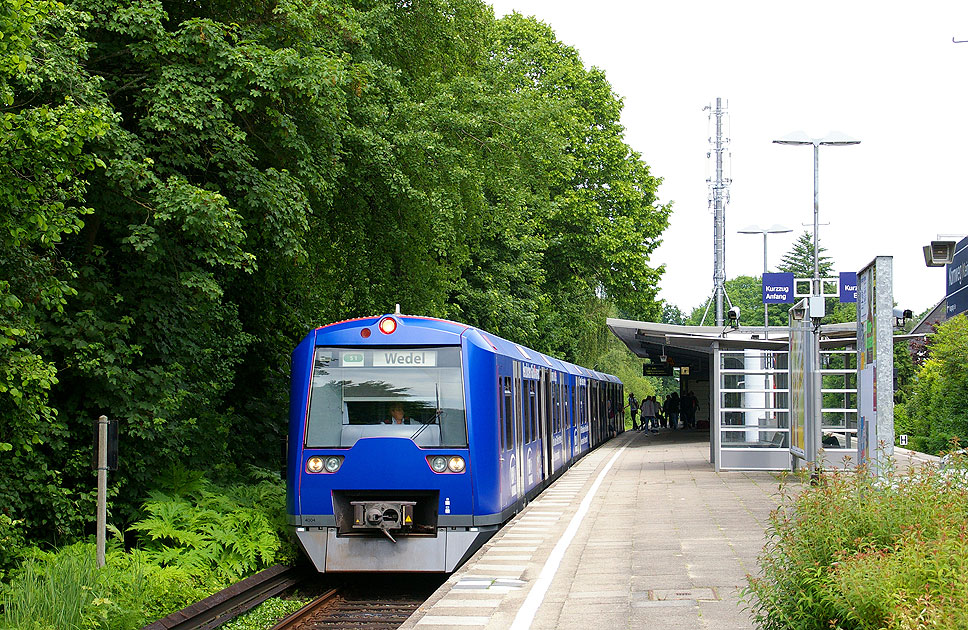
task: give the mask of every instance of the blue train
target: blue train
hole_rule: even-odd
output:
[[[508,520],[581,456],[624,429],[622,383],[615,377],[569,364],[461,323],[397,314],[339,322],[313,330],[293,352],[287,476],[289,519],[304,550],[319,572],[452,572]]]

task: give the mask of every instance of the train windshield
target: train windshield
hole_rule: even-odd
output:
[[[340,348],[318,347],[315,349],[305,447],[350,447],[359,439],[369,437],[399,437],[411,439],[420,447],[467,447],[467,441],[460,347],[380,348]]]

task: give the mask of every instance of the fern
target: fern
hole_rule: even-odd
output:
[[[159,489],[152,492],[142,506],[145,517],[133,524],[129,530],[138,532],[143,551],[152,562],[162,567],[176,567],[198,577],[217,576],[223,580],[234,580],[274,563],[284,545],[281,536],[285,526],[285,492],[281,480],[265,480],[253,485],[237,485],[226,488],[215,486],[199,475],[173,467]]]

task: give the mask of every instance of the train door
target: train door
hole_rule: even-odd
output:
[[[516,466],[514,421],[512,377],[499,374],[498,381],[499,398],[498,402],[500,421],[501,465],[502,491],[501,502],[502,508],[513,504],[518,491],[518,476]]]
[[[553,472],[559,470],[562,463],[563,441],[562,413],[560,379],[560,374],[556,372],[551,372],[551,393],[550,401],[551,409],[551,431],[552,437],[551,460],[551,467]]]
[[[526,495],[525,480],[525,470],[526,466],[524,444],[524,417],[522,411],[523,396],[521,370],[521,363],[515,362],[513,367],[514,379],[514,416],[513,420],[514,438],[514,451],[517,495],[522,498]]]
[[[551,393],[550,371],[542,368],[540,372],[539,403],[539,429],[541,440],[541,454],[543,479],[549,479],[552,471],[552,439],[551,418],[552,410],[549,401]]]
[[[574,459],[577,454],[578,450],[579,439],[577,427],[577,414],[575,402],[575,387],[574,383],[576,379],[572,376],[568,376],[564,385],[566,397],[566,408],[565,412],[567,440],[567,449],[564,451],[569,454],[569,459]]]

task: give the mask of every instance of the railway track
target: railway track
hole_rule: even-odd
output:
[[[415,581],[412,576],[399,576],[400,584],[387,583],[381,575],[381,579],[360,580],[350,581],[344,586],[328,590],[308,605],[277,623],[271,630],[395,630],[430,596],[442,580],[427,579]]]
[[[346,576],[335,589],[332,576],[322,578],[315,574],[310,575],[288,566],[276,565],[186,608],[146,626],[141,630],[212,630],[268,599],[296,586],[321,594],[308,604],[275,625],[272,630],[395,630],[424,602],[443,581],[443,577],[405,575]]]

